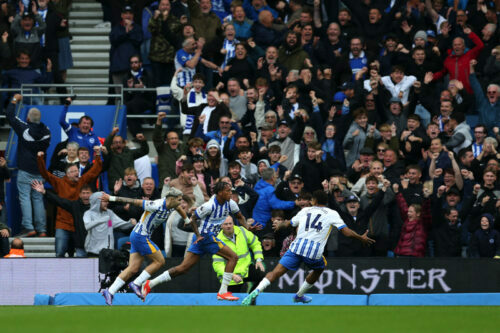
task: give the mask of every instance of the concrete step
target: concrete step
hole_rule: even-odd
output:
[[[108,76],[108,70],[104,69],[83,69],[75,68],[76,67],[67,70],[67,76],[70,77],[77,77],[82,76],[89,77],[87,76],[95,77],[99,77],[103,76],[107,78]]]
[[[85,52],[85,51],[94,53],[100,51],[109,51],[112,45],[108,44],[96,44],[92,45],[84,44],[72,44],[71,47],[71,51],[74,52]]]
[[[25,244],[24,247],[25,248],[25,252],[53,252],[55,248],[54,246],[56,246],[54,244],[42,245],[35,244],[31,245],[29,244]]]
[[[73,8],[70,12],[69,17],[69,21],[75,21],[79,19],[86,19],[91,18],[98,19],[100,18],[102,22],[102,19],[103,15],[99,7],[98,10],[81,10],[75,11]]]
[[[68,84],[107,84],[109,80],[107,76],[105,77],[95,77],[97,78],[90,77],[92,78],[86,77],[72,77],[68,76],[66,82]]]
[[[104,60],[109,61],[109,52],[91,52],[93,53],[88,52],[84,52],[72,51],[72,55],[74,62],[75,60],[86,61],[100,61]]]
[[[69,24],[70,27],[83,28],[87,27],[92,28],[94,28],[97,24],[102,23],[102,20],[100,19],[86,18],[88,19],[81,19],[70,21]]]
[[[28,258],[54,258],[56,257],[55,252],[37,253],[33,253],[29,252],[24,255]]]
[[[99,27],[101,28],[89,27],[81,27],[83,28],[77,27],[71,27],[71,24],[70,27],[70,33],[74,36],[79,36],[84,35],[82,36],[97,35],[104,35],[108,36],[111,32],[111,28]]]
[[[107,36],[74,36],[72,40],[72,45],[83,44],[87,44],[85,45],[92,44],[92,45],[99,44],[109,44],[109,37]]]
[[[109,61],[87,61],[81,60],[83,61],[74,61],[74,68],[100,68],[109,69],[110,64]]]
[[[55,238],[53,237],[23,237],[21,238],[25,245],[26,244],[52,244],[55,242]],[[10,237],[9,239],[9,243],[10,242],[16,237]]]
[[[72,12],[77,11],[100,11],[101,13],[102,9],[101,4],[100,4],[96,2],[89,2],[88,0],[84,2],[78,2],[74,0],[71,9]]]

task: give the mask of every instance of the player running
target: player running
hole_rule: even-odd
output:
[[[165,198],[152,201],[111,196],[105,193],[100,200],[114,202],[121,202],[137,206],[141,206],[144,210],[139,222],[132,231],[130,237],[131,247],[128,267],[122,271],[110,287],[102,292],[107,305],[112,305],[114,295],[133,275],[137,273],[145,257],[151,260],[151,264],[148,265],[134,281],[128,284],[129,288],[140,298],[144,301],[144,297],[141,293],[141,285],[165,264],[164,257],[156,244],[149,239],[155,227],[160,225],[168,219],[170,213],[175,210],[189,223],[187,215],[180,205],[183,192],[171,186]]]
[[[251,231],[260,228],[255,226],[249,226],[244,216],[242,215],[236,202],[231,199],[232,189],[231,183],[223,182],[218,182],[214,187],[214,195],[205,203],[197,208],[191,219],[190,223],[194,232],[192,245],[188,248],[186,256],[181,264],[166,271],[154,279],[146,281],[142,287],[142,295],[145,296],[150,293],[151,289],[160,283],[169,281],[173,278],[186,273],[199,261],[201,256],[207,253],[211,255],[216,254],[226,259],[227,261],[220,289],[217,295],[217,300],[222,300],[235,301],[239,299],[227,291],[228,286],[232,279],[233,272],[239,256],[232,250],[216,237],[220,230],[223,222],[229,214],[233,214],[242,226]],[[197,224],[197,220],[201,220],[199,230]]]
[[[242,301],[242,305],[250,305],[255,298],[267,287],[274,281],[283,275],[289,270],[297,270],[302,262],[312,270],[308,275],[293,300],[294,302],[309,303],[313,299],[304,295],[314,284],[319,278],[327,264],[326,260],[323,255],[324,249],[329,235],[333,226],[337,227],[345,236],[355,238],[368,245],[372,244],[376,241],[367,237],[367,231],[362,236],[347,227],[337,212],[327,207],[328,199],[327,194],[321,190],[316,190],[312,196],[312,207],[308,207],[303,209],[289,221],[285,221],[278,225],[278,228],[290,226],[298,227],[297,233],[297,237],[292,243],[287,251],[273,271],[268,273],[265,278],[261,281],[255,290],[251,293]]]

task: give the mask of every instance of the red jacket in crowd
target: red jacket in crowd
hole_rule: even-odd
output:
[[[462,82],[464,87],[469,94],[473,93],[469,80],[470,68],[469,64],[471,59],[476,59],[483,48],[484,44],[480,38],[474,33],[470,32],[467,38],[471,39],[475,46],[470,50],[466,52],[460,56],[455,55],[452,50],[448,50],[449,54],[445,60],[443,69],[438,72],[434,73],[434,80],[437,80],[443,77],[449,73],[450,77],[450,80],[456,79]]]
[[[393,251],[398,255],[405,256],[424,257],[426,249],[426,245],[428,230],[432,220],[430,209],[430,200],[426,200],[424,201],[419,219],[411,221],[408,218],[408,206],[402,194],[398,193],[396,197],[401,216],[404,221],[401,231],[399,240],[396,249]]]

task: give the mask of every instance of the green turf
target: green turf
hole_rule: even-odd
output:
[[[30,333],[67,333],[87,333],[102,332],[106,333],[143,332],[269,332],[277,333],[284,332],[375,332],[396,332],[400,333],[417,332],[423,333],[432,332],[500,332],[500,307],[377,307],[277,306],[243,307],[239,306],[219,307],[169,307],[165,306],[145,307],[128,307],[118,306],[112,307],[96,306],[92,307],[20,306],[0,306],[0,331],[7,333],[15,332]]]

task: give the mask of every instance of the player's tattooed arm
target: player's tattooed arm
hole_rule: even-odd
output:
[[[137,206],[142,207],[143,203],[144,200],[139,199],[135,199],[123,197],[111,196],[109,194],[105,193],[104,192],[100,200],[107,202],[119,202],[131,204]]]

